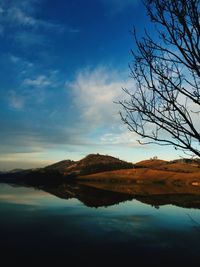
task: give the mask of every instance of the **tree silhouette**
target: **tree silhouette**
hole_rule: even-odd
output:
[[[200,113],[200,5],[200,0],[146,0],[144,4],[151,22],[155,24],[157,36],[152,37],[146,30],[144,37],[139,40],[134,28],[133,35],[137,47],[137,51],[132,51],[133,61],[130,65],[131,72],[131,76],[135,81],[135,87],[133,91],[124,88],[128,98],[119,102],[123,108],[120,114],[124,123],[128,125],[129,130],[133,131],[143,138],[139,141],[141,144],[154,143],[162,145],[173,145],[176,149],[180,149],[189,154],[200,156],[200,123],[199,119]]]

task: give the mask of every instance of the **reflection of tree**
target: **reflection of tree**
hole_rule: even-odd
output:
[[[132,51],[133,57],[133,64],[130,66],[132,78],[136,81],[136,91],[132,92],[125,89],[128,97],[126,101],[119,101],[124,110],[121,114],[123,122],[128,125],[129,129],[148,141],[140,143],[154,143],[162,145],[171,145],[178,149],[191,152],[200,157],[199,143],[200,144],[199,122],[200,108],[200,6],[199,1],[191,0],[179,0],[175,1],[157,0],[144,0],[151,21],[156,24],[157,28],[158,38],[154,40],[147,32],[141,40],[138,40],[135,30],[133,33],[138,51],[136,52]]]

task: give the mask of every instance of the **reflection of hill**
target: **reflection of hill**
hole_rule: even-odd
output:
[[[158,181],[154,183],[143,183],[136,181],[119,182],[115,181],[114,182],[92,181],[80,181],[81,184],[104,190],[108,190],[108,191],[121,193],[135,195],[159,195],[186,194],[192,194],[199,195],[200,197],[200,190],[199,186],[194,186],[190,184],[178,183],[165,183],[162,181]]]
[[[198,189],[195,190],[193,186],[189,186],[171,185],[170,186],[159,184],[147,184],[125,183],[111,183],[85,182],[81,185],[85,185],[101,190],[111,192],[119,193],[123,194],[128,195],[133,198],[144,203],[156,206],[171,204],[182,207],[195,208],[200,208],[200,190]]]
[[[135,199],[146,204],[149,204],[153,206],[158,207],[164,205],[173,204],[171,205],[179,206],[185,208],[196,208],[200,209],[200,195],[190,194],[171,194],[173,195],[168,194],[166,195],[159,195],[141,196],[136,196]]]
[[[56,187],[41,188],[43,189],[43,190],[56,196],[63,199],[68,199],[75,198],[79,200],[87,206],[92,207],[110,206],[111,205],[117,204],[123,201],[130,200],[134,197],[132,196],[127,194],[102,190],[88,186],[81,185],[77,184],[62,184]]]
[[[174,185],[170,187],[160,184],[147,184],[125,183],[113,183],[93,182],[89,182],[73,183],[47,184],[32,185],[19,182],[12,183],[12,185],[19,186],[25,186],[37,188],[44,191],[63,199],[70,199],[75,198],[79,200],[84,204],[89,207],[106,207],[111,205],[118,204],[124,201],[135,199],[139,201],[153,206],[158,207],[162,205],[170,204],[182,207],[189,208],[196,208],[200,209],[200,192],[198,191],[195,192],[189,188],[184,189],[179,186]]]
[[[56,187],[42,188],[43,190],[52,194],[60,198],[66,199],[75,198],[79,200],[87,206],[92,207],[97,207],[114,205],[124,201],[135,199],[139,201],[153,206],[158,207],[162,205],[172,204],[177,206],[189,208],[196,208],[200,209],[200,193],[183,193],[182,189],[172,188],[168,188],[162,185],[155,185],[151,186],[147,185],[127,184],[110,184],[110,185],[102,183],[84,183],[78,184],[62,184]]]

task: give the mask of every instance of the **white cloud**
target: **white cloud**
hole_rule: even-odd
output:
[[[4,13],[4,9],[0,6],[0,15],[2,15]]]
[[[46,76],[44,75],[40,75],[34,79],[32,79],[28,78],[23,81],[23,85],[37,87],[39,88],[48,87],[48,86],[51,87],[55,86],[54,82]]]
[[[71,33],[76,33],[80,32],[80,30],[66,25],[62,25],[55,22],[54,21],[46,20],[36,17],[36,14],[38,9],[38,5],[35,5],[36,1],[20,1],[16,3],[12,2],[8,3],[4,2],[5,8],[0,7],[0,16],[1,14],[0,21],[2,22],[6,25],[3,26],[12,26],[17,27],[15,26],[28,27],[34,29],[52,30],[56,33],[61,33],[65,31]]]
[[[49,44],[44,35],[38,33],[23,31],[19,31],[21,32],[17,32],[14,37],[16,44],[21,46],[25,48],[27,48],[31,46],[36,46],[45,47],[49,45]]]
[[[51,89],[62,88],[63,88],[63,83],[60,82],[58,78],[58,71],[55,71],[51,70],[46,73],[46,75],[41,75],[33,76],[31,75],[23,80],[21,85],[21,89],[26,96],[26,100],[31,102],[35,101],[35,103],[40,103],[40,104],[45,102],[52,98],[56,93],[56,91]],[[25,77],[29,75],[29,72],[25,73],[24,71],[23,74]]]
[[[18,79],[22,80],[22,77],[26,77],[31,71],[34,66],[35,65],[31,62],[22,57],[15,54],[6,54],[6,60],[9,60],[13,65],[13,66],[17,71],[18,75]]]
[[[17,93],[13,90],[12,89],[9,93],[9,103],[12,108],[19,110],[23,108],[24,106],[24,98],[21,96],[17,95]]]
[[[70,33],[80,33],[81,30],[78,28],[71,28],[69,27],[67,31]]]
[[[123,6],[136,5],[134,4],[138,3],[139,0],[122,0],[124,1],[120,0],[101,0],[104,2],[110,3],[114,5]]]
[[[2,36],[4,32],[4,28],[1,24],[0,26],[0,36]]]
[[[125,9],[127,8],[134,7],[139,3],[139,0],[98,0],[100,1],[106,6],[110,8],[112,14],[116,14],[121,12]]]
[[[103,145],[123,145],[132,147],[139,146],[140,146],[138,142],[136,140],[136,134],[133,134],[135,133],[129,131],[125,131],[125,130],[121,128],[121,133],[119,130],[119,133],[107,133],[101,136],[100,139],[100,143]]]
[[[14,7],[10,9],[9,9],[7,14],[8,16],[9,21],[16,23],[18,23],[22,25],[29,26],[36,26],[37,22],[37,20],[30,16],[26,14],[19,8],[15,7]]]
[[[119,110],[119,106],[113,102],[119,100],[122,94],[122,87],[127,85],[129,83],[127,81],[123,81],[122,76],[120,80],[120,74],[108,69],[101,67],[99,67],[93,70],[89,70],[87,69],[79,72],[76,77],[74,81],[65,85],[68,86],[73,90],[74,102],[77,107],[81,113],[81,118],[87,122],[91,123],[93,126],[112,125],[119,121],[119,116],[118,112]]]
[[[10,58],[11,62],[16,63],[18,63],[20,60],[20,58],[14,55],[10,55]]]
[[[88,132],[87,135],[94,135],[95,143],[103,146],[112,145],[133,147],[138,146],[136,134],[129,131],[122,123],[119,113],[120,108],[122,107],[114,103],[127,97],[123,92],[122,87],[130,88],[133,81],[123,79],[123,73],[117,72],[103,67],[99,67],[93,70],[89,69],[82,70],[78,73],[74,81],[70,83],[66,83],[66,88],[71,87],[73,94],[75,107],[79,111],[80,117],[80,125],[84,125]]]
[[[0,36],[2,36],[4,32],[4,26],[0,24]],[[4,12],[4,10],[0,5],[0,16],[2,16]]]
[[[53,22],[44,20],[39,18],[36,18],[35,13],[36,13],[36,9],[32,1],[29,1],[28,5],[24,5],[22,0],[22,3],[9,3],[5,9],[0,8],[0,15],[2,12],[3,16],[1,19],[6,23],[6,24],[15,26],[23,26],[35,28],[52,29],[58,29],[56,30],[61,31],[63,30],[63,26]]]

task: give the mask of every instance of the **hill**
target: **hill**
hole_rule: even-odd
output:
[[[76,164],[76,162],[71,160],[64,160],[60,161],[51,165],[45,167],[44,170],[52,170],[57,171],[61,173],[63,173],[67,171],[69,167],[74,166],[72,165]]]
[[[184,158],[180,159],[177,159],[170,162],[177,163],[183,163],[195,165],[200,165],[200,159],[196,158],[191,158],[193,159],[189,158]]]
[[[123,169],[128,169],[133,168],[133,164],[108,155],[93,154],[89,154],[84,158],[78,161],[74,161],[68,160],[61,161],[54,164],[46,167],[45,170],[56,170],[66,176],[73,176],[89,174],[93,173],[97,173],[105,171],[109,171]]]
[[[91,154],[78,161],[67,160],[63,160],[53,164],[40,169],[20,170],[12,171],[5,173],[0,174],[1,181],[10,182],[20,182],[35,186],[40,185],[49,185],[47,184],[55,185],[61,183],[65,181],[72,181],[80,176],[93,174],[96,173],[101,173],[107,171],[119,170],[126,169],[133,169],[133,164],[108,155]]]
[[[190,173],[199,172],[200,170],[200,163],[198,159],[192,160],[194,159],[179,159],[170,161],[166,161],[158,159],[152,159],[148,160],[144,160],[139,162],[134,165],[136,169],[137,168],[144,168],[158,170],[162,170],[176,172],[186,173]]]
[[[134,163],[135,168],[156,168],[167,164],[168,162],[168,161],[157,159],[148,159],[150,160],[145,160],[138,162],[135,164]]]
[[[166,161],[158,159],[154,159],[146,160],[133,164],[108,155],[91,154],[78,161],[65,160],[55,163],[44,168],[27,170],[17,170],[1,174],[0,175],[1,181],[12,182],[23,182],[32,185],[38,185],[59,184],[65,182],[70,182],[79,181],[83,182],[90,181],[112,183],[114,188],[114,183],[130,182],[140,184],[171,184],[175,185],[186,184],[196,188],[195,190],[199,190],[200,184],[200,166],[198,161],[184,161],[182,160]]]

